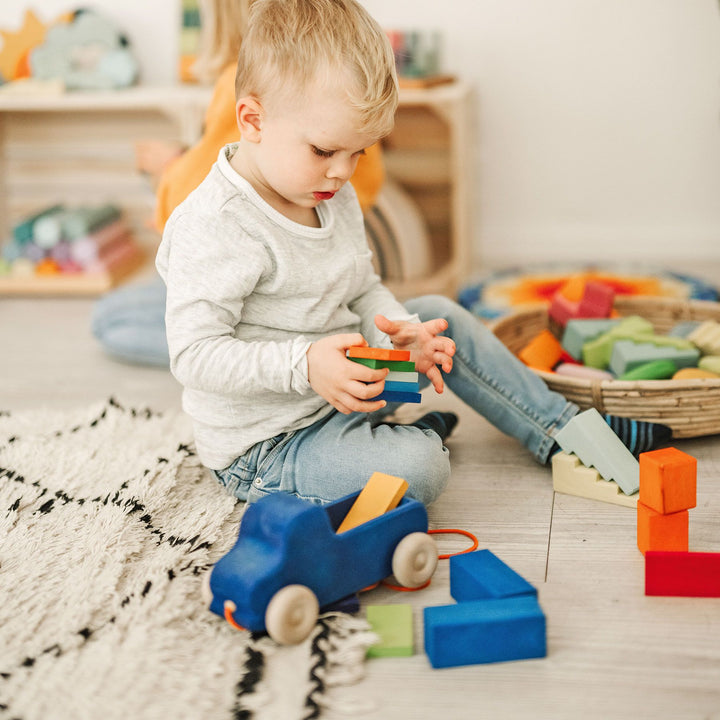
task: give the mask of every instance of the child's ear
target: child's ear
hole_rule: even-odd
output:
[[[236,116],[237,124],[243,139],[253,142],[259,142],[262,126],[263,112],[263,108],[259,100],[252,96],[248,96],[239,99],[236,104]]]

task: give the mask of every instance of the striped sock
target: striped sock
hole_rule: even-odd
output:
[[[604,419],[612,430],[636,458],[643,453],[668,443],[672,436],[672,430],[666,425],[605,414]],[[554,443],[548,455],[548,462],[551,457],[562,450],[558,444]]]
[[[662,424],[609,415],[604,415],[605,421],[635,457],[642,453],[656,448],[667,443],[671,439],[672,433],[671,428]]]

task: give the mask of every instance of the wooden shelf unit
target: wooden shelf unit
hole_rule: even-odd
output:
[[[159,239],[147,225],[154,202],[153,190],[135,170],[134,143],[139,138],[160,137],[191,144],[198,138],[212,89],[200,86],[178,85],[164,87],[142,86],[115,91],[44,95],[0,93],[0,241],[7,237],[13,223],[35,210],[58,202],[70,204],[113,202],[122,207],[141,244],[151,252]],[[428,88],[401,89],[396,130],[384,141],[387,172],[415,199],[428,226],[433,247],[434,271],[425,278],[388,283],[400,298],[430,292],[454,294],[468,270],[471,258],[470,199],[472,184],[472,136],[470,128],[470,89],[460,81]]]

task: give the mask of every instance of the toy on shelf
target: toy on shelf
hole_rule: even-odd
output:
[[[389,372],[385,380],[384,391],[370,400],[384,400],[388,402],[421,403],[421,397],[417,372],[415,372],[415,363],[410,360],[410,351],[359,346],[355,346],[348,349],[347,354],[348,359],[375,369],[388,368]]]
[[[0,266],[0,294],[98,294],[108,290],[129,274],[137,269],[144,260],[144,256],[116,205],[105,205],[70,208],[60,205],[50,206],[14,224],[12,238],[2,249],[3,262]]]
[[[401,585],[414,588],[425,584],[433,575],[438,559],[436,544],[428,534],[427,512],[421,502],[404,496],[396,508],[342,533],[336,532],[358,497],[359,492],[323,506],[283,493],[271,494],[250,505],[243,516],[237,540],[233,548],[217,562],[209,576],[209,610],[251,631],[265,631],[280,644],[295,644],[307,637],[316,623],[319,610],[393,575]]]

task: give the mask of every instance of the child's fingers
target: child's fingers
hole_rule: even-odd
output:
[[[349,393],[359,400],[370,400],[384,391],[384,379],[380,380],[380,381],[371,383],[357,382],[353,382],[349,388]]]
[[[359,333],[346,333],[332,336],[336,343],[336,347],[345,350],[351,347],[366,347],[368,344],[364,337]]]
[[[442,352],[437,352],[433,354],[433,363],[441,367],[443,372],[447,373],[451,372],[453,365],[453,359],[446,354]]]
[[[427,371],[426,375],[432,384],[434,388],[437,393],[442,393],[444,389],[444,384],[441,373],[437,366],[433,366]]]
[[[438,318],[430,320],[424,322],[423,325],[428,332],[433,335],[437,335],[440,333],[445,331],[448,327],[448,322],[443,318]]]
[[[363,412],[367,413],[374,412],[383,408],[387,403],[383,400],[375,401],[363,400],[348,394],[349,395],[343,397],[343,405],[347,407],[352,412]]]
[[[358,381],[366,383],[375,383],[384,380],[389,370],[386,368],[373,369],[362,364],[349,360],[352,364],[350,379],[354,381]]]

